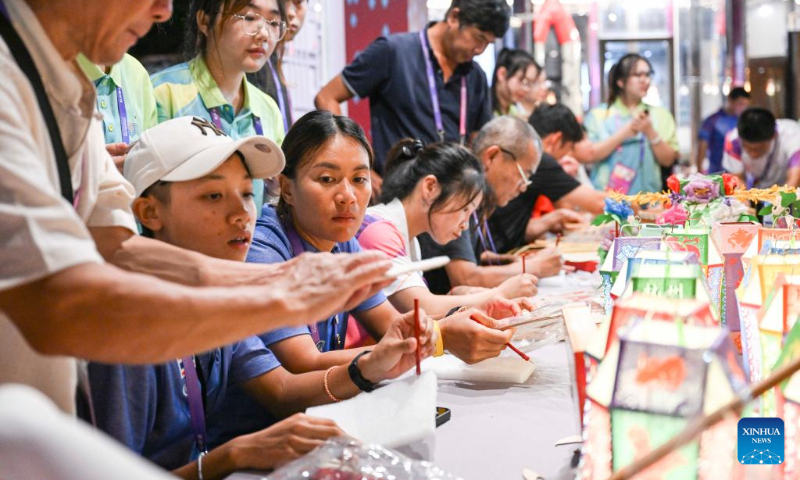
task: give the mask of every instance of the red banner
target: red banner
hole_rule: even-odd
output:
[[[408,0],[345,0],[345,28],[346,60],[348,64],[352,62],[356,55],[378,37],[408,31]],[[348,116],[358,122],[371,138],[369,106],[368,99],[354,99],[348,102]]]

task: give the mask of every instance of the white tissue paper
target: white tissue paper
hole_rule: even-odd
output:
[[[536,368],[532,362],[525,361],[518,357],[498,357],[482,361],[476,364],[470,365],[450,354],[439,357],[426,359],[422,364],[423,370],[435,372],[439,379],[450,380],[477,382],[508,383],[525,383]]]
[[[435,414],[437,390],[437,378],[433,372],[427,371],[418,377],[413,375],[393,382],[372,392],[360,394],[354,398],[341,402],[307,409],[305,414],[334,420],[341,429],[349,435],[366,443],[376,443],[392,449],[423,440],[435,433]]]

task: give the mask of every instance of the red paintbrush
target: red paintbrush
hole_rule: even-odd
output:
[[[420,341],[421,331],[421,327],[419,315],[419,303],[418,299],[414,299],[414,322],[415,338],[417,343],[416,348],[416,374],[417,376],[421,375],[421,345]]]
[[[523,352],[517,348],[509,342],[505,345],[517,354],[524,360],[527,361],[531,361],[529,357]],[[470,319],[482,325],[484,325],[477,317],[476,315],[472,315],[471,314]]]

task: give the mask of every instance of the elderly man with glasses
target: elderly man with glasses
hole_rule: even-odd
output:
[[[542,141],[534,129],[524,121],[510,116],[501,116],[490,121],[478,133],[473,144],[474,153],[483,161],[486,178],[492,192],[484,203],[480,213],[474,216],[467,231],[458,239],[443,246],[438,245],[428,235],[419,237],[423,256],[427,258],[440,255],[448,255],[452,261],[444,268],[429,272],[426,276],[431,291],[441,294],[446,293],[454,287],[500,287],[509,298],[534,295],[536,291],[536,276],[549,276],[558,273],[561,267],[561,257],[554,251],[547,251],[526,259],[526,275],[522,275],[521,260],[509,261],[507,257],[497,255],[492,236],[486,227],[485,217],[495,208],[504,206],[526,190],[530,184],[530,178],[536,172],[542,157]],[[479,261],[483,253],[492,260],[489,265],[482,266]]]

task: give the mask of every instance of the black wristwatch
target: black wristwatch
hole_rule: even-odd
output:
[[[348,368],[348,371],[350,378],[353,382],[361,391],[370,392],[376,388],[377,384],[373,383],[365,378],[363,376],[357,362],[363,355],[370,353],[370,349],[359,354],[353,359]]]

